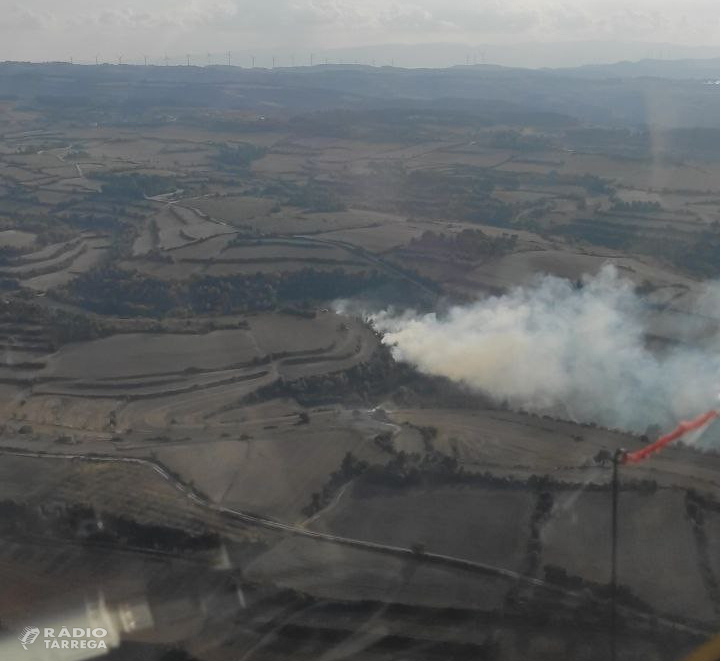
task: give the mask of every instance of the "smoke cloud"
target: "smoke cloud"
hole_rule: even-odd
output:
[[[584,278],[582,288],[567,280],[549,276],[541,277],[534,286],[516,289],[505,295],[486,299],[471,305],[452,308],[446,315],[384,312],[370,317],[376,328],[384,333],[384,342],[391,346],[396,359],[409,362],[425,373],[449,377],[514,408],[643,433],[651,423],[669,427],[677,421],[718,405],[717,394],[720,389],[720,360],[716,338],[700,347],[679,346],[657,353],[647,347],[648,305],[636,294],[632,283],[619,277],[614,267],[606,266],[597,276]],[[719,300],[713,287],[699,301]]]

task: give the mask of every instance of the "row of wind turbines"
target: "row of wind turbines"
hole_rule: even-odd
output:
[[[186,66],[214,66],[218,61],[218,55],[207,52],[205,63],[201,62],[201,56],[189,53],[185,55],[184,62]],[[177,58],[171,58],[166,54],[161,58],[153,58],[148,55],[142,55],[143,66],[155,66],[159,65],[170,66],[171,60],[174,67],[183,62]],[[335,62],[331,62],[327,56],[321,59],[325,65],[332,63],[347,64],[368,64],[376,67],[375,59],[368,63],[348,60],[346,63],[342,57]],[[239,58],[234,58],[232,51],[227,51],[224,55],[224,62],[229,66],[242,66],[244,63],[238,62]],[[240,59],[245,60],[244,64],[248,64],[255,69],[257,59],[255,55],[245,55]],[[313,66],[318,63],[315,53],[310,53],[306,63],[302,63],[298,66]],[[100,54],[96,54],[94,60],[96,66],[112,64],[106,59],[102,59]],[[115,63],[120,66],[127,63],[123,54],[118,54],[115,59]],[[280,58],[274,55],[271,58],[273,68],[280,66]],[[295,55],[291,55],[289,66],[293,67],[297,66]],[[69,60],[70,64],[75,64],[74,58],[70,56]],[[394,58],[388,63],[394,67]],[[139,64],[139,59],[133,63]]]

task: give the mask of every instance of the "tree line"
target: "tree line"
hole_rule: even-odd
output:
[[[297,271],[272,273],[236,274],[225,276],[194,275],[185,281],[168,281],[135,271],[105,265],[80,275],[64,290],[62,297],[96,313],[111,315],[156,317],[171,314],[181,316],[199,314],[228,314],[242,312],[270,310],[286,303],[323,300],[356,295],[365,290],[385,284],[392,278],[376,271],[348,272],[341,268],[326,271],[308,268]]]

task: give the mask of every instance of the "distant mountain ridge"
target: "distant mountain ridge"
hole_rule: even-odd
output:
[[[587,65],[573,68],[551,69],[551,71],[586,77],[606,77],[629,78],[649,77],[682,80],[713,80],[720,79],[720,57],[707,59],[692,59],[668,60],[646,59],[632,62],[628,61],[606,64]]]
[[[572,118],[588,124],[611,126],[720,129],[720,85],[705,84],[720,79],[720,59],[694,61],[645,61],[560,69],[523,69],[480,64],[439,69],[412,69],[356,65],[317,65],[313,67],[267,68],[111,65],[83,66],[60,63],[0,63],[0,98],[23,100],[23,108],[59,111],[76,106],[99,111],[106,122],[109,113],[140,113],[144,108],[159,107],[174,112],[178,109],[208,107],[256,112],[262,116],[271,112],[292,113],[366,109],[409,108],[431,110],[437,113],[461,112],[482,117],[504,105],[508,112]]]

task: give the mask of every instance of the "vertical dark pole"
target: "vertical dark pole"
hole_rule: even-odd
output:
[[[611,644],[611,661],[616,661],[617,655],[617,558],[618,536],[618,515],[619,493],[619,466],[623,461],[625,454],[624,450],[618,449],[613,456],[612,499],[611,540],[611,624],[610,628]]]

